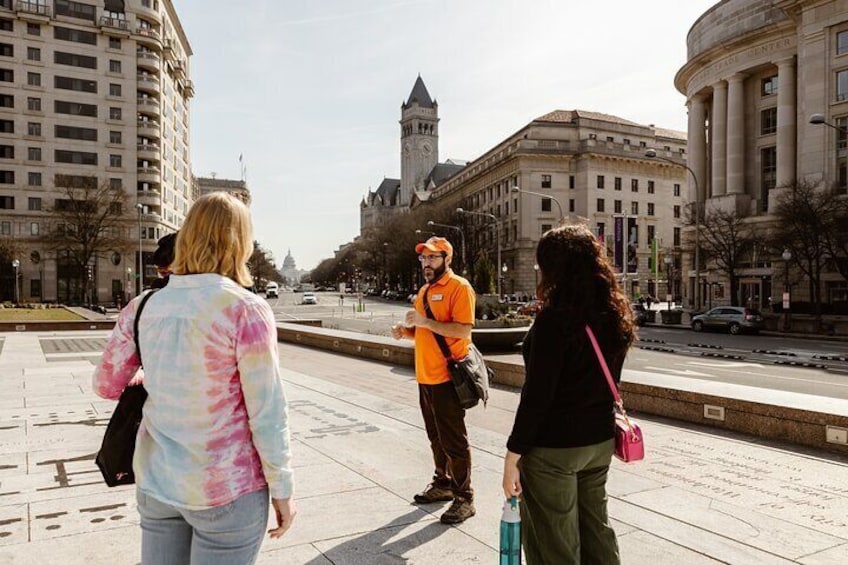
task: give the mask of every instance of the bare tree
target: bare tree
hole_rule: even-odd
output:
[[[772,244],[776,250],[787,249],[792,253],[792,261],[808,279],[811,300],[817,320],[821,321],[821,278],[828,265],[839,264],[844,260],[846,249],[845,234],[847,206],[842,197],[829,186],[821,187],[815,183],[800,179],[791,185],[786,187],[786,191],[778,198],[775,214],[778,221],[772,232]],[[840,271],[844,277],[846,271]]]
[[[737,306],[739,301],[738,290],[739,279],[738,270],[744,252],[751,246],[755,239],[753,231],[748,223],[734,211],[730,212],[723,210],[717,209],[708,212],[701,223],[700,245],[706,260],[711,260],[718,271],[724,274],[729,281],[731,304]]]
[[[273,255],[270,251],[266,250],[258,241],[254,241],[254,249],[252,254],[247,263],[252,277],[261,284],[269,281],[273,281],[279,283],[283,283],[284,279],[276,267]]]
[[[127,210],[128,198],[122,187],[114,188],[107,183],[98,186],[97,177],[84,177],[56,174],[54,181],[57,196],[52,207],[48,209],[51,224],[43,239],[47,247],[56,252],[59,257],[68,262],[78,274],[81,287],[81,298],[87,299],[91,282],[89,267],[96,258],[105,258],[114,251],[127,252],[132,249],[133,242],[127,233],[133,224],[134,216]]]

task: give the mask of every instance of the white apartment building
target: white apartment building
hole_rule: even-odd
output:
[[[160,237],[179,228],[193,198],[190,159],[190,98],[195,94],[188,67],[192,51],[171,0],[114,0],[79,2],[66,0],[0,1],[0,238],[13,239],[19,252],[18,286],[21,302],[111,302],[133,296],[157,273],[148,261]],[[126,191],[132,219],[126,223],[126,237],[134,243],[135,251],[101,250],[84,276],[59,251],[49,249],[42,237],[52,228],[50,211],[57,197],[56,174],[78,177]],[[0,265],[2,299],[11,299],[9,265]],[[81,277],[88,276],[93,290],[86,298],[80,295]],[[141,259],[142,280],[137,276]]]

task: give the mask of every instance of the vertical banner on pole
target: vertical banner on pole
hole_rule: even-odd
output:
[[[620,272],[624,272],[624,217],[614,217],[614,267]]]
[[[637,249],[638,245],[638,234],[637,219],[629,216],[627,219],[627,272],[633,274],[637,273],[638,267]]]

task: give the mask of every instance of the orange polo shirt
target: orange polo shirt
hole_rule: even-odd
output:
[[[465,279],[448,270],[441,278],[431,285],[425,285],[419,291],[413,307],[422,315],[426,316],[422,296],[427,292],[428,302],[436,321],[469,324],[474,325],[476,295],[470,283]],[[415,368],[416,378],[419,383],[431,385],[439,384],[450,381],[447,361],[438,345],[432,332],[425,327],[416,327],[414,339],[415,347]],[[471,340],[445,337],[448,346],[455,359],[461,359],[467,355]]]

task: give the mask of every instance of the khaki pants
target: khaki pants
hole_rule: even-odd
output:
[[[534,448],[518,460],[523,491],[521,509],[522,541],[528,565],[545,564],[618,565],[620,560],[616,536],[609,524],[605,486],[615,440],[610,440],[598,444],[575,448]]]

